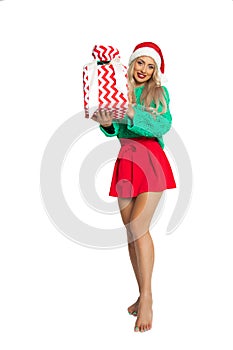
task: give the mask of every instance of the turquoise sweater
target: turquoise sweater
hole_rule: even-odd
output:
[[[112,123],[114,127],[114,133],[110,133],[105,130],[100,124],[100,129],[105,135],[109,137],[116,136],[119,138],[134,138],[144,136],[144,137],[153,138],[157,137],[158,141],[162,148],[164,147],[163,135],[168,132],[171,127],[172,119],[169,108],[169,104],[170,100],[169,95],[167,88],[163,86],[165,93],[165,97],[167,105],[167,110],[164,114],[158,115],[155,117],[150,113],[144,110],[140,102],[140,97],[144,87],[145,86],[135,87],[136,104],[137,105],[133,107],[135,112],[134,116],[132,121],[126,114],[123,119],[115,119]],[[162,105],[160,104],[158,112],[162,112]],[[154,102],[152,102],[150,107],[155,107]]]

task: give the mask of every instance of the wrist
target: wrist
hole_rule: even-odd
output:
[[[106,132],[110,134],[114,134],[115,133],[115,129],[113,124],[106,126],[101,125],[101,126]],[[104,125],[106,125],[105,123]]]
[[[109,127],[113,124],[112,123],[110,124],[100,124],[104,127]]]

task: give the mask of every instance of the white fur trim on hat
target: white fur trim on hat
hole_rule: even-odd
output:
[[[129,59],[129,64],[134,60],[139,57],[144,56],[148,56],[152,58],[153,58],[156,63],[159,70],[160,70],[161,60],[160,56],[154,49],[149,47],[144,47],[146,48],[140,48],[133,52]]]

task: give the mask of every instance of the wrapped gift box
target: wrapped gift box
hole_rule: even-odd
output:
[[[84,103],[85,118],[91,118],[98,110],[102,109],[110,111],[115,119],[123,118],[126,112],[128,100],[127,97],[128,90],[127,77],[127,67],[122,64],[120,60],[120,55],[118,50],[112,46],[95,45],[92,52],[94,59],[93,61],[83,67],[83,81]]]

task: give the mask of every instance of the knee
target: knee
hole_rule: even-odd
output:
[[[130,223],[129,230],[132,238],[135,240],[141,237],[149,231],[149,229],[144,223],[144,225],[137,222],[138,221],[134,221]]]
[[[133,240],[135,240],[133,235],[128,225],[126,228],[126,230],[128,243],[129,245],[135,241]]]
[[[129,224],[126,230],[127,234],[127,238],[129,247],[130,248],[134,249],[134,241],[140,236],[137,232],[137,230],[136,232],[132,226],[131,228]]]

